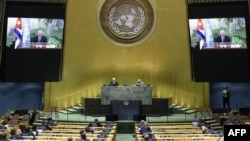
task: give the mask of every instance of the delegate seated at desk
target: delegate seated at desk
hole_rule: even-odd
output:
[[[38,36],[36,36],[31,39],[31,42],[38,43],[42,43],[46,44],[47,42],[47,37],[43,35],[43,31],[42,30],[38,30],[37,35]]]
[[[217,43],[231,43],[231,38],[228,36],[227,36],[225,31],[224,30],[220,30],[218,38],[217,36],[214,41]]]
[[[119,84],[115,77],[113,77],[111,82],[110,82],[109,86],[118,86]]]

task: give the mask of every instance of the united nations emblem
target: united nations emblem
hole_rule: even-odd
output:
[[[125,39],[134,38],[140,34],[144,29],[146,25],[145,16],[145,11],[140,7],[136,7],[132,5],[123,5],[119,7],[114,7],[110,10],[109,15],[109,19],[108,25],[110,29],[115,35]]]
[[[106,0],[102,6],[101,10],[100,11],[100,24],[105,34],[116,42],[128,44],[137,42],[141,40],[147,36],[152,29],[154,21],[154,15],[152,7],[148,0]]]

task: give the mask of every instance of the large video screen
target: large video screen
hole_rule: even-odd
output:
[[[6,1],[4,15],[4,19],[2,37],[2,54],[0,72],[0,81],[7,82],[56,82],[61,81],[62,73],[64,42],[65,20],[66,7],[66,3],[61,1],[51,3],[47,1],[40,1],[28,2],[24,0],[17,1]]]
[[[34,18],[12,17],[8,17],[7,22],[6,43],[6,47],[8,47],[14,49],[32,49],[36,48],[41,49],[61,49],[63,44],[64,20],[64,19],[39,18]]]
[[[191,44],[190,46],[194,48],[197,47],[201,50],[204,49],[247,49],[246,25],[246,22],[244,17],[233,17],[231,18],[207,18],[193,19],[189,19],[189,24]]]
[[[197,2],[193,2],[187,3],[188,9],[188,19],[187,19],[189,38],[189,43],[191,66],[192,77],[191,79],[196,82],[247,82],[250,80],[249,75],[249,62],[250,58],[248,54],[249,54],[249,39],[250,35],[249,24],[249,10],[247,1],[227,2]]]

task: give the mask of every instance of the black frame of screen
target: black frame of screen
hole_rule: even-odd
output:
[[[0,33],[2,33],[2,25],[3,21],[4,7],[4,0],[1,0],[0,3]],[[1,38],[0,40],[1,42]]]
[[[63,55],[64,45],[62,45],[62,49],[11,49],[5,45],[6,41],[7,25],[7,21],[8,17],[16,17],[39,18],[44,18],[65,19],[66,7],[66,3],[52,3],[30,2],[14,2],[6,2],[5,9],[2,40],[2,55],[0,73],[0,80],[4,82],[47,82],[45,81],[54,82],[61,81],[62,73]],[[65,22],[64,24],[64,32],[65,30]]]
[[[190,47],[191,61],[192,80],[196,82],[248,82],[250,78],[249,77],[249,47],[250,49],[249,41],[250,37],[249,28],[249,14],[248,3],[244,1],[239,2],[232,2],[198,3],[194,3],[188,4],[188,19],[211,18],[221,18],[240,17],[244,17],[246,21],[246,32],[247,40],[247,44],[248,48],[246,49],[228,50],[224,49],[218,50],[199,50],[198,48],[194,48]]]

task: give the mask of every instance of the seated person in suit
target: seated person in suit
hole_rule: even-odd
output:
[[[152,131],[152,127],[147,124],[149,123],[145,121],[143,124],[143,126],[142,124],[140,128],[138,128],[141,135],[142,134],[143,135],[144,134]]]
[[[43,35],[43,31],[42,30],[38,30],[37,35],[38,36],[33,37],[31,40],[31,42],[40,43],[47,43],[48,41],[47,42],[47,37]]]
[[[9,138],[13,139],[18,140],[23,140],[25,138],[22,136],[22,132],[21,129],[16,129],[16,131],[14,135],[10,135],[12,136]]]
[[[52,130],[52,126],[56,126],[57,124],[50,116],[49,118],[41,124],[48,130]]]
[[[145,120],[141,120],[138,124],[138,128],[144,127],[142,126],[144,125],[146,121]]]
[[[3,122],[2,120],[2,125],[0,125],[0,130],[1,132],[5,132],[7,134],[2,134],[2,136],[0,140],[3,139],[9,140],[9,139],[11,135],[11,130],[9,126],[7,121],[5,119]]]
[[[31,113],[31,116],[29,120],[29,124],[32,125],[33,125],[33,124],[38,113],[35,109],[34,112]]]
[[[149,132],[147,133],[142,136],[144,139],[144,141],[154,141],[154,134],[151,132]]]
[[[99,119],[95,119],[93,123],[92,122],[93,127],[102,127],[101,123],[97,120]]]
[[[152,130],[150,126],[148,126],[147,128],[146,126],[146,130],[142,135],[142,136],[144,139],[144,141],[153,141],[154,139],[154,133],[153,135]]]
[[[80,130],[80,135],[81,141],[89,141],[89,139],[87,139],[87,136],[84,130]]]
[[[72,137],[68,137],[67,141],[73,141],[73,138]]]
[[[136,82],[136,86],[143,86],[144,84],[145,83],[140,80],[142,79],[138,79],[137,84]]]
[[[226,34],[225,30],[220,30],[218,38],[217,36],[214,41],[218,43],[230,43],[231,41],[230,37],[226,35]]]
[[[110,86],[118,86],[119,84],[115,77],[113,77],[111,83],[110,81]]]
[[[30,130],[30,135],[38,135],[39,132],[37,130],[37,125],[33,125],[31,129]]]
[[[94,133],[94,128],[92,123],[89,123],[87,127],[85,127],[85,132],[90,133],[94,134],[92,133]]]
[[[202,126],[208,126],[204,123],[206,122],[201,118],[199,118],[197,122],[197,126],[200,128],[202,128]]]

